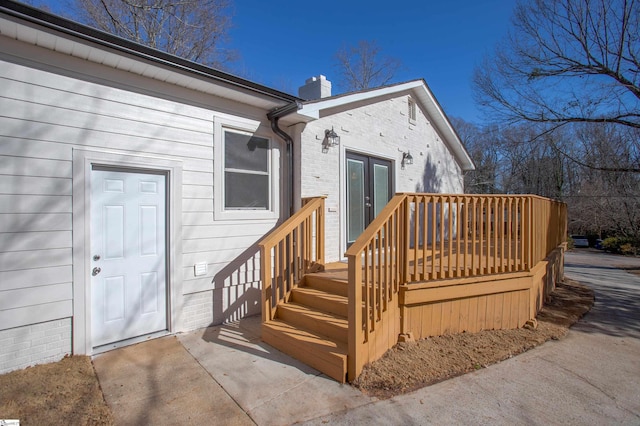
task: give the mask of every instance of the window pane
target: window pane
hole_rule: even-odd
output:
[[[225,172],[225,208],[247,209],[266,210],[270,209],[269,202],[269,175],[261,175],[231,172]]]
[[[365,228],[364,193],[364,164],[360,161],[349,159],[347,161],[347,174],[348,178],[347,189],[348,208],[347,217],[347,238],[349,243],[355,241]]]
[[[225,134],[225,169],[235,169],[268,172],[268,167],[269,143],[268,139],[237,133],[227,131]]]

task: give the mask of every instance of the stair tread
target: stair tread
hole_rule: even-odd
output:
[[[301,287],[308,287],[338,295],[344,296],[348,296],[348,280],[341,273],[340,276],[331,273],[323,272],[321,273],[309,274],[305,275],[303,283]]]
[[[294,326],[286,322],[276,319],[262,324],[262,339],[268,344],[314,368],[342,383],[346,382],[348,350],[347,344],[330,340],[321,334],[302,327]]]
[[[305,275],[311,277],[318,279],[338,281],[341,282],[348,283],[348,275],[341,271],[322,271],[324,272],[310,273]]]
[[[334,341],[323,335],[302,327],[294,326],[286,322],[275,319],[267,323],[263,323],[263,327],[288,335],[290,337],[300,341],[314,344],[314,350],[320,350],[340,356],[346,357],[347,353],[347,345],[343,343]]]
[[[297,303],[293,302],[288,302],[290,303],[283,304],[278,307],[278,309],[286,309],[300,313],[312,316],[317,319],[323,321],[327,321],[337,325],[342,325],[346,327],[348,326],[348,321],[346,317],[329,312],[325,311],[302,304]]]
[[[296,292],[309,294],[328,299],[332,300],[339,303],[347,303],[347,297],[333,293],[328,292],[307,286],[299,287],[292,290],[292,292]]]

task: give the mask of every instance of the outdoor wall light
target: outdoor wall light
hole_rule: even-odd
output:
[[[330,147],[338,146],[340,142],[340,135],[339,137],[332,126],[332,130],[325,130],[325,136],[322,144],[323,150],[326,154]]]
[[[403,152],[403,154],[401,164],[401,168],[404,169],[405,167],[405,165],[412,165],[413,163],[413,158],[409,151],[405,152]]]

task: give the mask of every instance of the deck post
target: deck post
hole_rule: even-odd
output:
[[[362,251],[357,255],[348,255],[348,302],[348,351],[347,380],[351,381],[358,377],[362,370],[363,332],[362,328],[363,324],[362,301],[362,262],[361,257]]]
[[[260,258],[262,277],[262,281],[263,289],[261,293],[262,313],[262,323],[269,322],[272,318],[272,302],[271,298],[272,292],[271,284],[272,280],[271,271],[271,251],[264,248],[266,247],[261,247],[260,254]]]

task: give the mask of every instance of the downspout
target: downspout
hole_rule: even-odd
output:
[[[293,140],[290,135],[285,132],[277,125],[280,118],[292,113],[302,108],[302,104],[298,101],[294,101],[294,102],[279,108],[273,110],[268,113],[267,116],[271,123],[271,129],[286,142],[286,150],[288,166],[287,200],[289,207],[289,217],[294,214],[294,202],[293,197],[295,181],[293,173],[294,166],[293,145]]]

